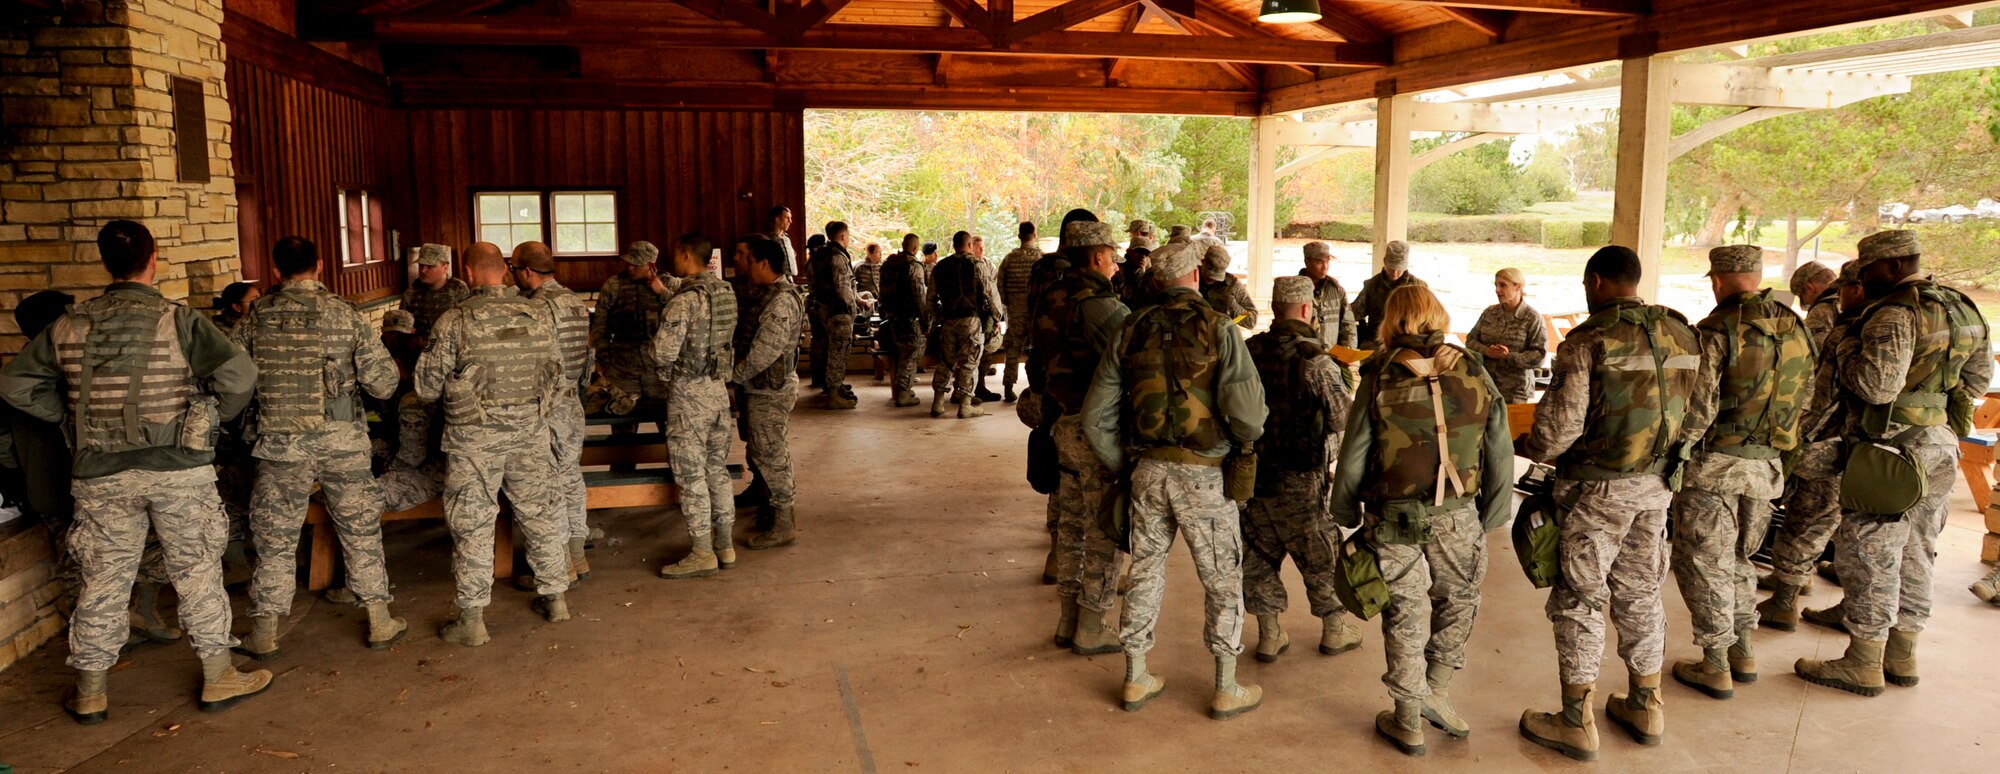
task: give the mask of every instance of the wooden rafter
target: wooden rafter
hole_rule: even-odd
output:
[[[1062,30],[1120,9],[1136,4],[1141,0],[1069,0],[1060,5],[1054,6],[1014,23],[1004,39],[1010,42],[1021,40],[1044,33]]]
[[[970,29],[978,31],[990,39],[994,37],[992,20],[986,9],[972,0],[934,0],[937,4],[945,9],[948,14]]]
[[[794,34],[810,29],[826,21],[850,4],[851,0],[812,0],[797,11],[785,17],[787,29]]]
[[[1319,27],[1334,33],[1344,40],[1360,43],[1376,43],[1385,41],[1390,37],[1387,33],[1357,16],[1332,6],[1329,2],[1324,1],[1320,3],[1322,18],[1315,23]]]
[[[1124,80],[1123,76],[1130,60],[1119,58],[1108,60],[1106,74],[1107,85],[1112,86],[1122,85]],[[1132,7],[1121,28],[1121,34],[1133,34],[1150,12],[1144,5]]]
[[[1189,23],[1192,17],[1185,17],[1180,14],[1164,10],[1156,0],[1144,0],[1142,7],[1163,23],[1185,36],[1201,37],[1209,33],[1208,28]],[[1255,71],[1230,62],[1218,62],[1217,64],[1224,72],[1253,90],[1262,90],[1261,78]]]
[[[1192,10],[1196,13],[1183,17],[1198,27],[1206,29],[1214,34],[1240,38],[1274,38],[1278,37],[1237,16],[1207,0],[1194,0]],[[1286,65],[1308,76],[1316,76],[1316,71],[1309,67]]]
[[[773,35],[786,35],[785,25],[773,14],[749,3],[736,0],[669,0],[675,4],[714,20],[731,22]]]
[[[1349,0],[1355,2],[1429,6],[1445,8],[1468,8],[1539,13],[1602,16],[1642,16],[1649,13],[1650,3],[1646,0]]]
[[[1457,22],[1489,37],[1497,38],[1502,36],[1511,17],[1507,12],[1465,7],[1441,6],[1437,9]]]

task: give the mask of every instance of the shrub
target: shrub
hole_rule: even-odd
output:
[[[1553,249],[1569,249],[1602,246],[1610,241],[1610,223],[1605,221],[1587,221],[1550,219],[1542,222],[1541,245]]]

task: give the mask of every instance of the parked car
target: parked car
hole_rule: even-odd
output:
[[[1956,223],[1975,218],[1977,213],[1973,209],[1960,205],[1955,204],[1946,207],[1914,210],[1908,215],[1907,223]]]
[[[1900,224],[1905,222],[1911,213],[1911,209],[1909,205],[1901,203],[1890,203],[1878,205],[1878,219],[1882,222],[1888,224]]]
[[[1982,219],[2000,219],[2000,201],[1988,198],[1982,198],[1974,206],[1975,217]]]

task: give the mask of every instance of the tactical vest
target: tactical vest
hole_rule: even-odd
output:
[[[351,325],[340,325],[333,305],[346,303],[322,288],[288,285],[256,302],[254,315],[247,320],[255,327],[247,333],[258,371],[255,393],[258,429],[263,433],[288,434],[315,433],[326,428],[328,420],[352,421],[358,416],[353,353],[359,345]]]
[[[1787,306],[1772,301],[1770,289],[1738,296],[1701,321],[1696,327],[1723,336],[1729,347],[1717,369],[1720,385],[1716,416],[1704,440],[1704,448],[1753,459],[1771,459],[1800,445],[1800,419],[1807,405],[1804,397],[1811,387],[1815,362],[1814,343],[1801,318]]]
[[[1240,306],[1235,291],[1239,283],[1234,275],[1224,274],[1223,279],[1212,281],[1204,279],[1200,280],[1200,293],[1203,299],[1211,308],[1232,319],[1248,311]]]
[[[1216,325],[1228,321],[1191,293],[1169,293],[1160,304],[1140,311],[1128,322],[1123,346],[1118,355],[1126,393],[1120,410],[1125,444],[1136,452],[1166,447],[1202,453],[1226,441],[1220,418],[1216,416],[1216,392],[1219,386],[1219,361]]]
[[[1092,348],[1089,335],[1081,327],[1081,309],[1088,300],[1116,298],[1107,279],[1088,268],[1071,269],[1067,277],[1053,286],[1045,298],[1041,315],[1035,321],[1035,336],[1048,343],[1049,356],[1044,384],[1048,393],[1068,415],[1080,412],[1102,354]]]
[[[586,369],[590,354],[589,334],[590,313],[574,292],[550,278],[534,291],[532,299],[547,304],[553,322],[558,352],[561,358],[566,383],[581,384],[587,377]]]
[[[195,381],[178,338],[176,314],[181,305],[150,293],[112,292],[75,305],[49,331],[67,388],[74,447],[79,451],[114,453],[180,445],[181,425],[196,393]]]
[[[952,320],[978,316],[984,313],[987,301],[978,273],[978,267],[970,257],[962,254],[956,254],[939,262],[933,274],[936,284],[933,289],[941,319]]]
[[[1969,433],[1970,400],[1979,396],[1957,396],[1962,404],[1962,417],[1954,420],[1951,406],[1964,366],[1975,356],[1986,357],[1985,351],[1974,352],[1975,345],[1985,339],[1987,329],[1984,319],[1972,302],[1957,290],[1926,279],[1899,285],[1887,296],[1870,305],[1853,329],[1857,335],[1877,311],[1893,306],[1909,309],[1916,322],[1916,338],[1901,394],[1890,404],[1861,406],[1862,430],[1882,438],[1890,422],[1916,427],[1930,427],[1964,423],[1967,427],[1953,427],[1956,435]]]
[[[1672,310],[1628,298],[1595,313],[1572,331],[1571,338],[1584,331],[1600,331],[1604,357],[1592,367],[1589,405],[1584,433],[1558,461],[1559,477],[1570,480],[1613,480],[1666,471],[1668,454],[1683,425],[1687,404],[1697,381],[1701,360],[1699,344],[1683,316]]]
[[[811,271],[811,288],[813,301],[826,310],[829,315],[851,315],[852,311],[845,302],[836,286],[837,276],[834,261],[845,261],[851,263],[851,258],[845,249],[834,243],[822,248],[809,259]]]
[[[653,292],[649,286],[620,273],[606,279],[600,294],[600,305],[597,313],[605,317],[606,341],[601,343],[608,349],[645,351],[659,326],[661,314],[664,308],[664,298]]]
[[[560,377],[560,368],[549,356],[554,352],[555,338],[549,331],[547,318],[543,317],[533,301],[514,295],[475,295],[458,306],[466,318],[466,340],[461,354],[460,373],[467,373],[476,367],[478,376],[474,385],[480,417],[463,414],[449,418],[452,424],[484,424],[486,413],[531,405],[537,414],[546,414],[545,398],[550,398]]]
[[[416,334],[429,336],[436,321],[444,313],[470,295],[470,288],[458,277],[450,277],[436,290],[412,280],[404,292],[401,308],[412,313],[415,329]]]
[[[1309,324],[1296,320],[1280,320],[1268,331],[1248,338],[1247,345],[1263,386],[1268,412],[1264,433],[1258,441],[1260,471],[1267,468],[1291,471],[1325,470],[1327,462],[1326,444],[1329,432],[1325,406],[1308,388],[1305,366],[1313,359],[1323,354],[1324,348]]]
[[[731,362],[731,348],[737,322],[736,296],[725,282],[711,274],[703,273],[688,279],[676,294],[698,293],[706,298],[708,310],[708,325],[706,331],[690,329],[690,336],[705,334],[705,355],[699,359],[690,359],[683,353],[680,363],[675,365],[675,376],[683,378],[727,378],[724,370]]]
[[[755,289],[761,291],[752,297],[749,307],[741,309],[733,341],[734,352],[741,356],[747,356],[759,331],[766,323],[764,317],[767,310],[782,299],[788,299],[803,312],[804,297],[800,290],[788,280],[781,278],[775,283]],[[747,378],[745,386],[753,389],[774,391],[784,388],[797,368],[798,346],[780,347],[780,354],[768,368]]]
[[[1343,287],[1332,276],[1324,279],[1314,280],[1314,295],[1313,308],[1325,345],[1337,345],[1341,326],[1348,320],[1348,301]]]
[[[1376,380],[1373,404],[1363,407],[1374,439],[1370,469],[1376,477],[1365,487],[1364,500],[1376,506],[1409,499],[1430,506],[1463,501],[1476,493],[1481,474],[1485,430],[1494,394],[1480,360],[1455,345],[1444,343],[1441,333],[1425,337],[1403,336],[1388,344],[1388,349],[1364,362],[1364,377]]]
[[[885,261],[881,281],[882,289],[880,301],[884,316],[907,320],[919,318],[922,313],[922,300],[912,280],[912,270],[917,262],[914,257],[904,253],[896,253]]]

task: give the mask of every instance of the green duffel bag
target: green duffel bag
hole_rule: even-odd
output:
[[[1383,575],[1378,554],[1362,537],[1368,530],[1363,529],[1343,541],[1336,561],[1334,584],[1336,595],[1347,611],[1365,620],[1371,619],[1385,610],[1390,601],[1388,582]]]
[[[1525,574],[1535,588],[1550,588],[1560,577],[1560,549],[1562,510],[1552,492],[1533,493],[1524,499],[1511,530],[1512,539],[1515,552]]]
[[[1909,450],[1883,444],[1864,441],[1856,444],[1850,450],[1842,476],[1840,498],[1842,508],[1863,514],[1900,517],[1919,502],[1927,494],[1927,482],[1922,469]]]

